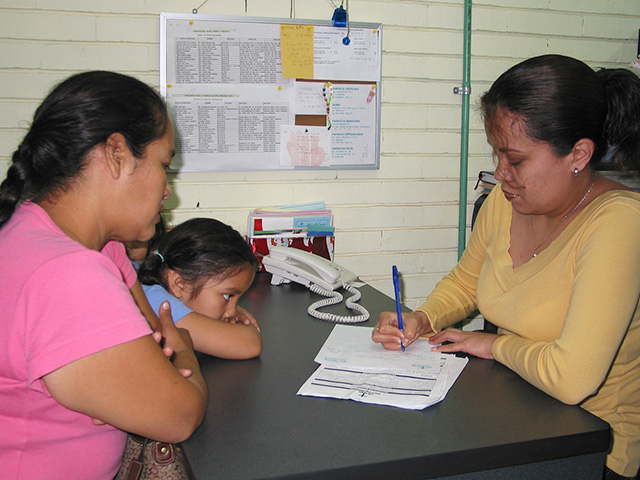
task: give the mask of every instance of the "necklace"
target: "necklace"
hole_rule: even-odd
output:
[[[577,210],[590,194],[595,184],[595,179],[589,187],[586,193],[580,200],[573,208],[573,209],[560,219],[549,233],[544,239],[541,243],[537,244],[536,233],[536,218],[534,215],[532,219],[533,237],[533,241],[534,245],[533,252],[533,258],[538,257],[538,249],[548,241],[560,226],[571,214]]]

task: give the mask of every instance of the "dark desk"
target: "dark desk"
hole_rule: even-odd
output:
[[[564,405],[533,387],[497,362],[472,358],[445,399],[438,404],[421,411],[413,411],[341,400],[297,396],[296,392],[317,367],[313,359],[331,331],[333,324],[314,319],[306,314],[306,307],[318,297],[299,285],[270,286],[270,274],[260,274],[241,302],[260,321],[264,346],[261,358],[247,361],[231,361],[201,356],[202,369],[210,390],[209,408],[204,422],[183,445],[197,480],[318,479],[343,479],[390,480],[447,478],[452,479],[560,479],[599,480],[610,438],[608,425],[580,408]],[[392,299],[365,285],[361,302],[370,310],[373,319],[363,325],[372,326],[381,311],[395,309]],[[345,312],[344,307],[335,306],[333,312]]]

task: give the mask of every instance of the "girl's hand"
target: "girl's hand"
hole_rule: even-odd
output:
[[[494,359],[492,352],[492,347],[495,340],[502,335],[479,332],[468,332],[453,328],[449,328],[440,332],[429,339],[430,343],[435,345],[432,349],[433,351],[446,353],[459,352],[463,352],[485,359]],[[452,342],[445,345],[438,345],[445,342]]]
[[[237,312],[237,316],[233,318],[225,319],[230,323],[234,324],[239,322],[248,325],[253,325],[260,333],[260,329],[257,321],[254,316],[242,307],[238,306],[236,310]]]
[[[431,333],[432,329],[427,317],[423,312],[407,312],[402,315],[403,321],[404,333],[398,327],[397,312],[382,312],[374,329],[372,337],[373,341],[377,343],[381,343],[385,349],[394,350],[400,350],[402,345],[407,347],[423,334]]]

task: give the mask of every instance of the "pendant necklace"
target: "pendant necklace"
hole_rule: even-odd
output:
[[[549,233],[541,243],[537,244],[536,233],[536,216],[533,216],[532,220],[533,234],[533,241],[534,245],[532,258],[536,258],[538,255],[538,249],[548,241],[559,227],[571,214],[577,210],[580,206],[587,198],[591,192],[595,184],[595,179],[589,187],[586,193],[581,199],[573,208],[573,209],[560,219]]]

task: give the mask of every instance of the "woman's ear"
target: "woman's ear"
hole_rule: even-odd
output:
[[[114,179],[119,178],[123,173],[131,170],[135,165],[135,159],[128,146],[125,138],[121,133],[117,132],[111,134],[107,139],[105,143],[105,154],[106,164],[109,171]]]
[[[593,155],[595,148],[595,143],[590,139],[585,138],[578,140],[574,146],[572,153],[572,169],[578,169],[579,172],[585,169],[589,163]]]
[[[186,293],[186,283],[183,278],[176,272],[170,269],[167,269],[167,284],[170,292],[173,296],[181,300],[185,297]]]

